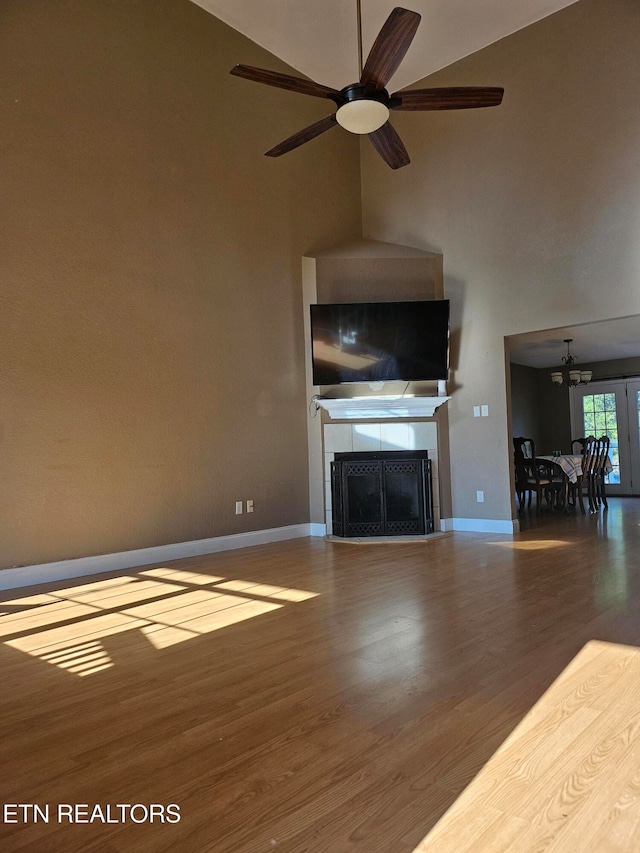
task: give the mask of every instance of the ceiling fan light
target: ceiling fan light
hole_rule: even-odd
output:
[[[336,113],[336,119],[343,128],[350,132],[358,134],[367,134],[376,131],[386,123],[390,114],[387,106],[379,101],[370,99],[357,99],[349,102],[341,106]]]

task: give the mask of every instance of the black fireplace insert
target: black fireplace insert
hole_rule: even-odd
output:
[[[400,535],[421,535],[434,532],[433,517],[431,463],[426,450],[388,451],[336,453],[331,466],[332,508],[333,535],[343,537],[358,537]]]

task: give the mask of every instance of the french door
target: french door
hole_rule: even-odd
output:
[[[625,495],[640,494],[640,380],[624,380],[597,381],[587,385],[571,388],[571,418],[572,438],[593,435],[597,437],[607,434],[611,441],[609,455],[614,469],[606,477],[607,493]]]

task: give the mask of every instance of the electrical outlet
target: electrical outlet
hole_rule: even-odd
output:
[[[243,510],[243,502],[241,501],[236,501],[235,504],[235,513],[238,514],[242,514]]]
[[[484,491],[480,490],[478,490],[476,494],[477,494],[477,502],[484,502]]]
[[[474,406],[473,409],[473,416],[475,417],[479,417],[481,416],[480,411],[480,406]]]
[[[251,514],[254,510],[254,501],[252,500],[247,500],[246,503],[246,512]]]
[[[485,404],[481,406],[481,416],[484,417],[488,417],[489,412],[488,409],[488,405]]]

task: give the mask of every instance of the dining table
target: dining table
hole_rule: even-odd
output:
[[[580,508],[582,515],[586,512],[583,499],[582,487],[583,475],[582,465],[584,456],[571,454],[560,454],[558,455],[550,455],[536,456],[536,462],[550,463],[557,466],[562,472],[564,478],[565,492],[565,508],[568,504],[568,500],[569,484],[575,484]],[[604,472],[609,473],[614,469],[609,456],[606,457],[604,468]]]

